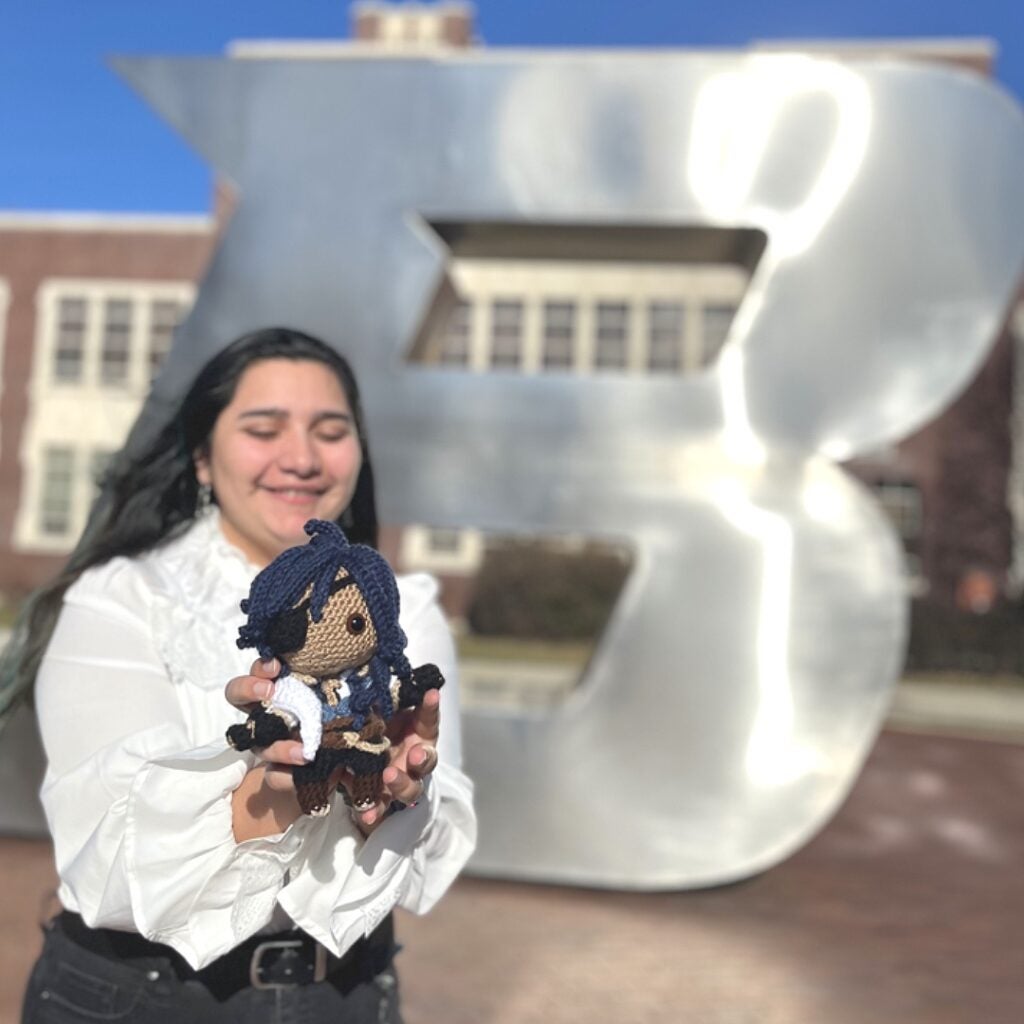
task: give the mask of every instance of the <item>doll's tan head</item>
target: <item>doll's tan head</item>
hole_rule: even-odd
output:
[[[289,650],[281,650],[281,656],[295,673],[330,679],[367,663],[376,652],[378,644],[377,634],[365,598],[346,568],[341,568],[330,588],[330,594],[318,622],[311,615],[312,584],[292,608],[282,614],[283,628],[277,629],[271,624],[271,632],[277,632]]]

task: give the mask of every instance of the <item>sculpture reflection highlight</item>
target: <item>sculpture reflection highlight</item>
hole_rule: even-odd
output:
[[[711,75],[697,94],[687,169],[690,186],[709,219],[730,222],[740,213],[762,226],[771,236],[771,255],[776,261],[800,254],[809,247],[856,180],[867,149],[872,119],[870,92],[859,74],[838,64],[799,55],[782,55],[775,57],[753,57],[743,70]],[[789,209],[751,202],[755,182],[771,152],[770,143],[782,119],[793,114],[800,99],[822,95],[832,104],[836,123],[825,157],[805,197]],[[785,181],[771,181],[769,191],[777,194],[786,192]],[[777,170],[793,174],[792,161]]]

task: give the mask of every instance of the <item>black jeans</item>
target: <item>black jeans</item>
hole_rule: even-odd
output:
[[[401,1024],[397,976],[392,965],[353,986],[333,984],[331,979],[287,988],[258,989],[245,987],[221,1001],[199,980],[180,977],[172,958],[157,957],[127,961],[113,960],[81,947],[65,935],[58,923],[46,926],[43,951],[30,977],[22,1012],[22,1024],[106,1024],[235,1024]]]

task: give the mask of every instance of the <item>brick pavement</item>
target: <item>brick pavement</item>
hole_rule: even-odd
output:
[[[780,866],[744,883],[699,892],[611,893],[465,878],[426,919],[400,918],[407,1024],[601,1024],[605,1022],[726,1024],[1017,1024],[1024,1020],[1024,945],[1020,940],[1020,866],[1024,861],[1024,746],[986,740],[887,731],[882,735],[856,786],[837,816],[815,840]],[[45,842],[6,840],[0,842],[6,926],[0,934],[0,1024],[16,1022],[22,980],[39,944],[34,922],[53,877]]]

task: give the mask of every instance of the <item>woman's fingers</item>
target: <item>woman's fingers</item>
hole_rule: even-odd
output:
[[[236,677],[229,681],[225,689],[225,697],[229,703],[243,710],[250,710],[273,696],[274,681],[282,668],[276,658],[266,659],[253,661],[249,675]],[[253,747],[253,753],[268,764],[268,769],[277,768],[289,775],[287,783],[273,786],[271,788],[286,788],[291,785],[289,767],[306,763],[301,742],[290,739],[283,739],[270,743],[265,747]]]
[[[435,744],[439,736],[440,718],[440,703],[441,695],[439,689],[427,690],[420,705],[414,710],[413,725],[413,730],[419,737]]]
[[[414,780],[421,780],[431,773],[437,765],[438,755],[435,747],[430,744],[421,744],[414,747],[410,752],[407,759],[407,773]]]
[[[301,742],[293,740],[279,740],[263,748],[254,749],[254,753],[263,760],[273,763],[292,766],[305,764],[306,760],[303,754],[303,747]]]
[[[356,824],[365,835],[369,835],[383,820],[390,805],[394,802],[410,806],[416,803],[423,795],[423,779],[433,771],[437,764],[437,751],[431,744],[417,744],[410,749],[406,758],[406,771],[393,764],[383,771],[382,779],[385,789],[384,800],[373,807],[361,811],[353,808],[352,815]],[[347,773],[338,779],[343,785],[350,780]]]
[[[291,791],[296,790],[293,776],[290,766],[269,762],[264,765],[263,785],[267,788],[276,792]]]
[[[435,769],[437,762],[437,751],[432,745],[420,744],[411,748],[406,759],[404,771],[394,763],[384,770],[383,780],[389,799],[407,805],[415,804],[423,796],[423,780]]]
[[[225,689],[225,696],[229,703],[241,709],[247,709],[272,697],[274,686],[273,682],[280,670],[280,666],[276,658],[265,661],[256,660],[250,670],[250,675],[236,677],[229,681]]]
[[[272,680],[251,676],[241,676],[231,679],[225,689],[225,696],[229,703],[241,709],[249,709],[267,699],[273,694],[274,684]]]
[[[250,669],[251,675],[268,679],[275,679],[280,672],[281,665],[276,658],[265,659],[267,660],[259,659],[255,660]]]
[[[383,772],[383,780],[386,788],[384,800],[371,808],[363,810],[352,809],[353,820],[364,835],[368,835],[376,829],[385,818],[392,802],[396,801],[408,805],[414,804],[422,793],[422,783],[412,779],[404,772],[391,765]]]
[[[374,807],[365,811],[353,811],[352,816],[355,823],[364,836],[368,836],[384,819],[386,807],[383,804],[379,804]]]

